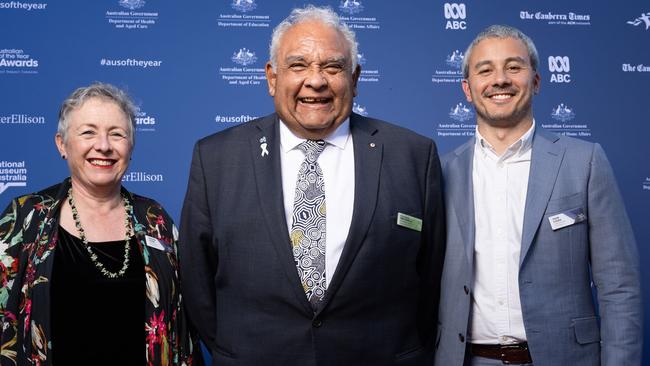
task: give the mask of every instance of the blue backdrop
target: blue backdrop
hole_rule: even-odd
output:
[[[62,180],[69,173],[54,144],[58,109],[63,99],[75,88],[98,80],[112,83],[129,91],[140,108],[134,157],[123,184],[133,191],[156,198],[178,219],[186,186],[192,148],[196,139],[273,111],[263,72],[272,28],[295,6],[303,5],[302,1],[276,0],[163,1],[155,0],[54,1],[42,0],[14,1],[0,0],[0,207],[5,207],[14,196],[35,191]],[[650,170],[648,148],[650,101],[646,88],[650,81],[650,5],[647,1],[631,0],[623,2],[506,0],[450,2],[415,0],[405,1],[333,0],[312,2],[332,6],[357,33],[362,73],[354,110],[358,112],[397,123],[434,139],[444,154],[474,134],[475,111],[465,100],[460,87],[460,66],[467,43],[484,27],[498,22],[516,26],[532,37],[540,53],[541,91],[534,103],[536,123],[543,128],[603,144],[616,173],[636,235],[642,264],[650,259],[648,213],[650,205]],[[648,298],[650,269],[643,269],[644,298]]]

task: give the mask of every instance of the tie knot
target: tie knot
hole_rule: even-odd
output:
[[[322,140],[307,140],[302,142],[298,147],[305,155],[307,161],[311,162],[315,162],[326,146],[326,142]]]

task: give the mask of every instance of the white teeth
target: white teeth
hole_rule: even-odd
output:
[[[490,97],[490,98],[495,99],[503,100],[504,99],[508,99],[512,97],[511,95],[505,94],[498,94]]]
[[[91,162],[90,163],[94,165],[104,166],[108,166],[113,165],[113,163],[112,161],[104,160],[99,160],[93,159],[89,161]]]
[[[325,98],[301,98],[301,101],[307,103],[320,103],[325,102],[328,100]]]

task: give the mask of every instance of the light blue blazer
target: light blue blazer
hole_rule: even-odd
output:
[[[566,137],[561,137],[538,128],[534,136],[521,246],[519,286],[524,325],[534,366],[632,366],[641,364],[642,350],[642,303],[637,249],[632,230],[610,165],[600,145]],[[472,139],[444,157],[442,163],[448,234],[442,284],[436,359],[436,366],[463,366],[471,307],[475,232],[472,171],[474,143]],[[550,216],[580,207],[587,216],[587,220],[553,231],[549,221]],[[592,296],[592,281],[598,296]]]

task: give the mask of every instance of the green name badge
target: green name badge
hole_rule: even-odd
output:
[[[422,220],[416,217],[401,213],[398,213],[397,218],[397,225],[414,230],[420,232],[422,229]]]

